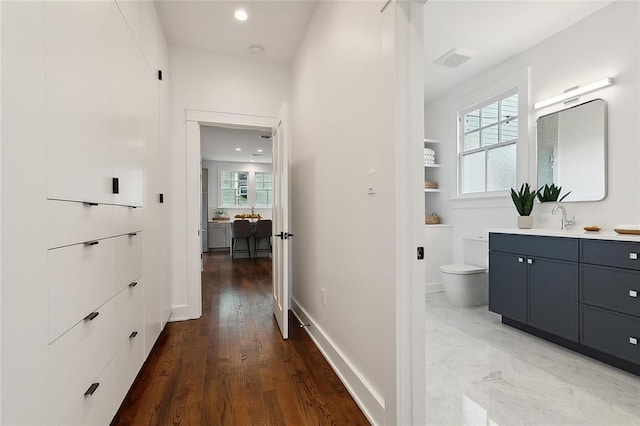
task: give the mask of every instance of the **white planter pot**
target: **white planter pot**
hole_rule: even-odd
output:
[[[521,229],[531,229],[533,226],[533,217],[531,216],[518,216],[518,228]]]

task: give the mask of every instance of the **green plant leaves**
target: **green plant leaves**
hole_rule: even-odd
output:
[[[572,192],[570,191],[564,195],[559,199],[558,198],[563,187],[559,187],[552,183],[551,185],[546,184],[542,187],[538,189],[537,197],[540,202],[550,202],[561,201],[568,196]]]
[[[529,216],[531,213],[533,208],[533,204],[537,194],[539,193],[539,190],[535,190],[531,191],[531,186],[527,183],[523,183],[520,188],[517,192],[511,187],[511,197],[514,204],[520,216]]]

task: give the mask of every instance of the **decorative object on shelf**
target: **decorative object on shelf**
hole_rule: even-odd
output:
[[[640,235],[640,225],[619,225],[614,228],[615,233],[621,234]]]
[[[438,183],[434,181],[426,181],[424,184],[424,188],[427,189],[438,189]]]
[[[437,214],[438,213],[432,212],[431,215],[427,216],[425,216],[425,224],[440,224],[440,219]]]
[[[426,165],[431,164],[435,164],[435,151],[432,149],[428,148],[424,148],[424,164]]]
[[[590,226],[585,226],[583,229],[587,232],[598,232],[602,229],[599,226],[595,225],[588,225]]]
[[[236,213],[235,218],[246,219],[261,219],[262,216],[260,214],[252,213],[244,213],[242,214],[237,214]]]
[[[512,187],[511,190],[511,197],[516,208],[520,216],[518,218],[518,227],[521,229],[529,229],[533,227],[533,219],[530,215],[532,211],[534,203],[538,190],[531,190],[529,183],[523,183],[517,193]]]
[[[226,218],[226,213],[225,209],[221,209],[221,208],[215,210],[213,219],[216,220],[224,220],[229,218],[227,216]]]
[[[538,199],[541,203],[546,202],[560,202],[569,195],[571,191],[568,192],[558,199],[558,198],[563,187],[557,186],[553,183],[549,184],[551,185],[546,184],[542,187],[538,189],[537,194]]]

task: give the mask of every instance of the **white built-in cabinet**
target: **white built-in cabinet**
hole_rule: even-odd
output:
[[[3,276],[2,424],[109,424],[171,314],[169,279],[167,181],[169,130],[168,52],[152,1],[48,2],[14,2],[2,10],[3,115],[9,105],[12,114],[3,116],[3,141],[11,144],[2,156],[3,185],[12,180],[16,187],[3,192],[3,229],[9,227],[19,232],[3,233],[3,255],[12,247]]]

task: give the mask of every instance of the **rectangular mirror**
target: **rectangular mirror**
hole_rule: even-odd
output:
[[[562,201],[597,201],[606,198],[606,159],[607,145],[606,102],[600,98],[556,112],[539,117],[536,123],[537,153],[537,179],[538,187],[554,184],[562,188],[561,197],[568,192],[572,192]]]

